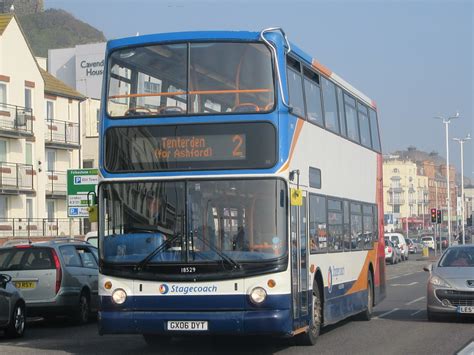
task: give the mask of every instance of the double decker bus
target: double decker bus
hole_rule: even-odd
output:
[[[99,291],[100,297],[99,334],[142,333],[149,343],[189,334],[264,334],[296,337],[301,344],[314,344],[322,327],[356,314],[363,319],[370,320],[373,306],[385,297],[381,147],[375,103],[307,54],[289,42],[282,29],[272,28],[257,32],[189,32],[138,36],[108,42],[100,123],[99,244],[100,264]]]

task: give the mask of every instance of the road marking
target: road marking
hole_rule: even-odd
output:
[[[417,302],[422,300],[426,298],[424,297],[424,296],[417,299],[411,301],[405,304],[406,305],[410,305]]]
[[[399,310],[399,308],[395,308],[390,311],[384,313],[378,316],[374,317],[374,319],[378,319],[390,314],[394,312]]]
[[[474,341],[472,341],[472,342],[458,352],[457,355],[470,355],[474,354]]]
[[[408,284],[392,284],[389,286],[411,286],[419,283],[417,282],[412,282]]]
[[[420,310],[413,312],[415,313],[410,314],[410,316],[413,316],[423,311],[424,311],[424,309],[420,309]]]

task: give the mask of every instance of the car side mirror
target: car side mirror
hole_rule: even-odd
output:
[[[430,264],[428,265],[423,267],[423,270],[427,272],[431,272],[432,270],[432,264]]]

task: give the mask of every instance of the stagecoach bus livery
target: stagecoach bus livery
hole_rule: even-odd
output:
[[[381,148],[375,103],[330,70],[289,42],[281,29],[273,28],[257,32],[192,32],[148,35],[110,41],[107,47],[101,124],[99,204],[100,294],[99,330],[101,334],[140,333],[149,342],[166,340],[173,336],[204,334],[260,334],[295,337],[303,344],[314,344],[322,327],[353,315],[369,320],[374,307],[385,295]]]

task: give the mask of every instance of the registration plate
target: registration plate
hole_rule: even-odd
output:
[[[207,331],[208,329],[208,322],[206,321],[168,321],[167,324],[167,330],[172,331]]]
[[[457,312],[460,313],[467,313],[474,314],[474,306],[458,306],[457,308]]]
[[[34,289],[36,286],[36,282],[32,281],[18,281],[14,282],[15,287],[19,289]]]

